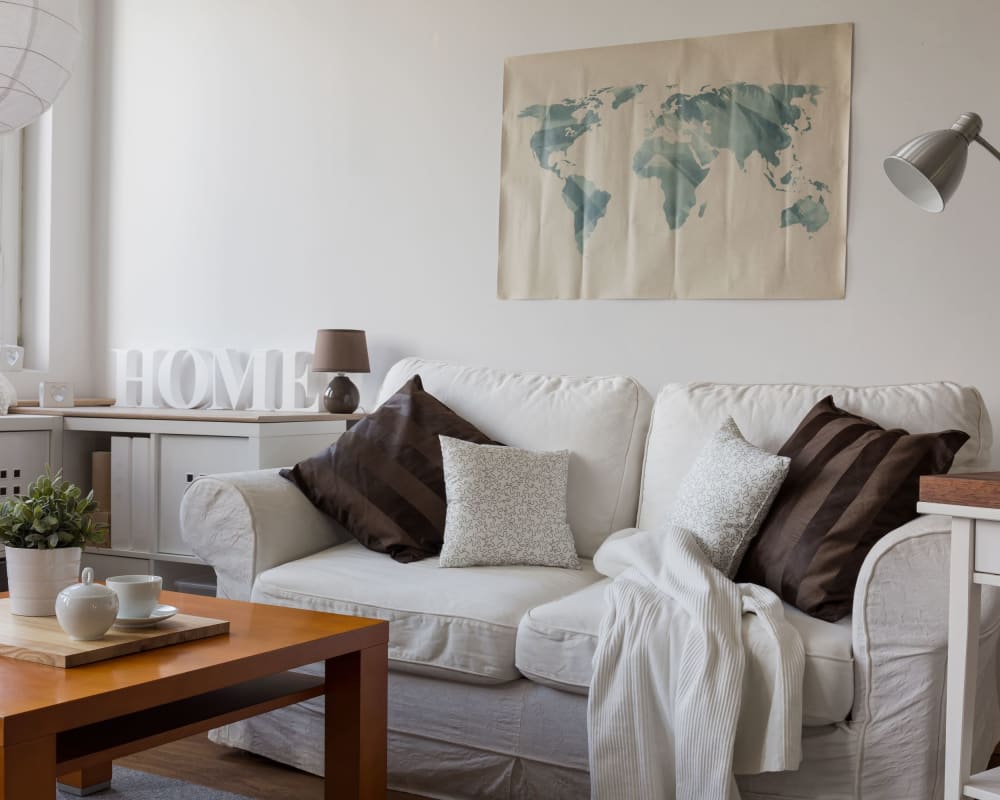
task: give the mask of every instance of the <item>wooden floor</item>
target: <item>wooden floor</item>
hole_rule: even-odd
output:
[[[205,733],[116,761],[118,765],[139,771],[161,775],[261,800],[322,800],[323,780],[318,777],[246,752],[217,745],[209,741]],[[387,800],[420,800],[413,795],[391,792],[387,796]]]

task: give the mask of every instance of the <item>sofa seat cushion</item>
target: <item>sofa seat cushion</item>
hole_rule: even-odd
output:
[[[251,594],[252,601],[358,616],[383,619],[390,622],[389,658],[391,668],[468,682],[503,683],[521,677],[514,664],[516,634],[519,621],[528,609],[575,592],[600,578],[589,560],[581,560],[581,570],[528,566],[438,569],[436,557],[404,565],[351,541],[266,571],[258,576]]]
[[[604,594],[611,580],[603,579],[570,595],[531,609],[522,618],[517,635],[516,664],[521,673],[532,680],[559,689],[580,694],[588,693],[592,672],[592,660],[596,649],[599,626],[605,610]],[[786,604],[786,618],[798,631],[804,643],[806,654],[803,695],[805,725],[816,726],[837,723],[847,719],[853,706],[854,686],[851,624],[849,617],[837,623],[831,623],[813,618]]]

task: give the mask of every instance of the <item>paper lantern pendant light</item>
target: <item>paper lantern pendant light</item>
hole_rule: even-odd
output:
[[[0,133],[14,131],[34,121],[50,107],[69,78],[80,42],[78,0],[3,0],[0,4]]]

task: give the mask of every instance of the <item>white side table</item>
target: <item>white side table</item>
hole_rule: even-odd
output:
[[[926,476],[921,478],[919,513],[950,515],[952,520],[947,666],[944,799],[975,798],[979,800],[1000,800],[1000,767],[971,775],[971,762],[977,676],[981,591],[981,585],[1000,586],[1000,472],[947,476]]]

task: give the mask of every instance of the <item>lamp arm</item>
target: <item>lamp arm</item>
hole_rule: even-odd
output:
[[[1000,161],[1000,151],[989,143],[980,135],[976,135],[974,139],[995,157]]]

